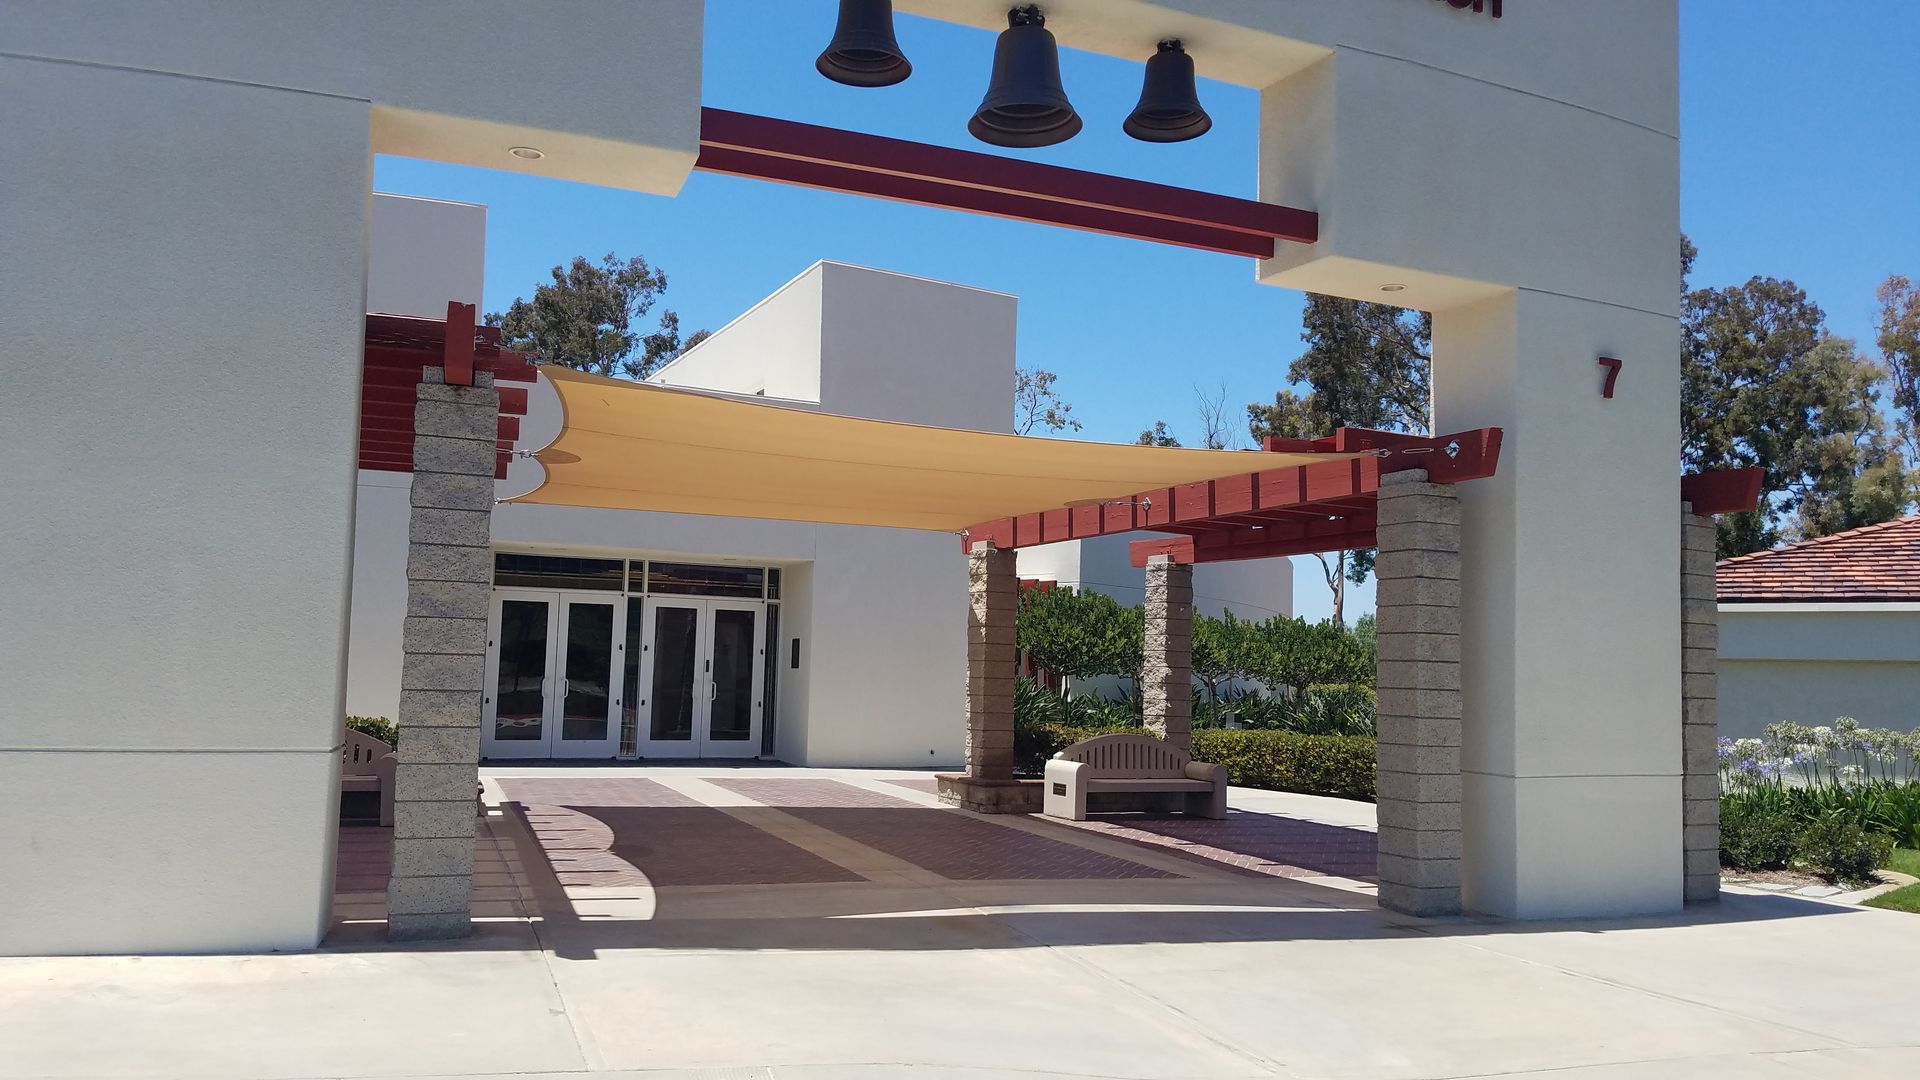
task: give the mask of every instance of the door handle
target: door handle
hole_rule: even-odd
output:
[[[710,702],[717,700],[717,682],[710,679],[709,681],[710,693],[709,698]]]

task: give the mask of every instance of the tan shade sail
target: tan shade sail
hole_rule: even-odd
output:
[[[1148,447],[997,434],[847,417],[721,397],[543,367],[566,411],[562,434],[535,457],[548,471],[545,484],[514,502],[951,531],[996,519],[1068,506],[1111,501],[1151,489],[1357,455],[1262,453]]]

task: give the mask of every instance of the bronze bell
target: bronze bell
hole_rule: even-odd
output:
[[[1149,142],[1168,143],[1190,140],[1205,134],[1212,126],[1211,119],[1202,106],[1197,95],[1195,64],[1178,39],[1160,41],[1156,54],[1147,61],[1142,95],[1123,125],[1124,132],[1136,139]]]
[[[1057,42],[1045,27],[1044,15],[1036,5],[1026,5],[1009,10],[1009,27],[997,40],[990,86],[968,129],[977,138],[992,145],[1021,148],[1041,147],[1061,143],[1077,134],[1084,124],[1066,97],[1060,74]]]
[[[897,84],[908,78],[912,70],[897,42],[893,26],[892,0],[841,0],[838,20],[834,36],[815,64],[819,72],[833,81],[856,87],[881,87]]]

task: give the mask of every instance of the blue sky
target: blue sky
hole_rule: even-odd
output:
[[[483,203],[490,207],[486,310],[500,309],[574,254],[642,254],[669,274],[667,301],[688,328],[717,328],[821,257],[1007,291],[1020,297],[1019,364],[1056,371],[1088,438],[1128,441],[1158,418],[1192,441],[1198,392],[1224,392],[1236,416],[1247,401],[1270,400],[1299,349],[1299,294],[1254,284],[1250,260],[698,173],[671,199],[478,169],[383,157],[375,165],[379,190]],[[1701,249],[1695,282],[1725,284],[1762,274],[1794,278],[1826,309],[1834,330],[1871,344],[1874,286],[1892,271],[1920,277],[1920,4],[1907,0],[1682,0],[1683,223]],[[898,34],[916,69],[906,84],[880,91],[854,91],[819,78],[812,65],[833,24],[833,0],[708,0],[705,104],[977,150],[964,125],[984,89],[993,35],[902,15]],[[1087,129],[1065,146],[1019,153],[1032,159],[1248,197],[1254,196],[1257,99],[1253,91],[1202,81],[1215,130],[1193,143],[1154,147],[1127,139],[1118,126],[1140,90],[1138,64],[1067,51],[1062,73]],[[1296,567],[1296,604],[1301,615],[1324,617],[1329,595],[1311,559]],[[1350,593],[1350,612],[1371,608],[1371,587]]]

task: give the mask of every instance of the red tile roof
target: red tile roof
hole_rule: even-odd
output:
[[[1730,558],[1717,564],[1718,598],[1724,602],[1879,602],[1920,601],[1920,514],[1774,549]]]

